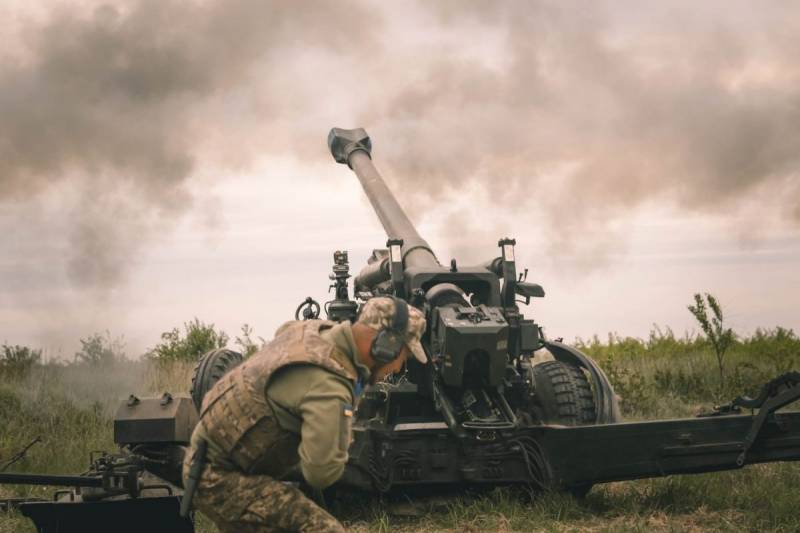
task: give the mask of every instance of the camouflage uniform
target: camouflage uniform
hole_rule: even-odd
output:
[[[324,321],[288,322],[277,331],[275,339],[261,351],[227,374],[205,396],[199,424],[192,435],[192,444],[184,465],[184,480],[199,440],[206,441],[208,449],[206,464],[198,483],[193,505],[215,522],[222,531],[344,531],[338,521],[303,495],[297,488],[280,481],[298,464],[305,480],[314,488],[323,488],[335,482],[343,472],[351,436],[350,424],[357,395],[353,390],[369,376],[369,369],[359,362],[349,323],[336,324]],[[377,329],[390,324],[394,303],[388,298],[374,298],[365,305],[359,321]],[[419,341],[425,323],[422,314],[413,307],[410,311],[407,344],[416,357],[425,356]]]
[[[305,496],[298,488],[265,475],[243,475],[240,471],[226,469],[212,463],[205,466],[194,500],[194,506],[215,523],[222,533],[235,532],[297,531],[312,532],[345,532],[343,526],[331,515],[322,509]]]

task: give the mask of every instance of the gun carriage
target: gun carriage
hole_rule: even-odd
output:
[[[766,385],[758,399],[740,398],[709,416],[692,419],[623,423],[613,389],[602,369],[589,356],[557,340],[549,340],[535,321],[522,316],[518,303],[545,296],[542,287],[517,275],[513,238],[500,238],[498,256],[479,266],[462,267],[453,260],[443,267],[427,242],[418,233],[375,168],[371,158],[372,142],[363,129],[332,129],[327,140],[335,161],[348,165],[357,176],[388,237],[386,249],[374,251],[367,265],[354,280],[354,293],[358,300],[391,293],[424,311],[429,325],[423,344],[431,362],[426,366],[410,360],[406,376],[366,389],[356,417],[349,465],[340,484],[374,490],[446,484],[467,485],[524,483],[542,489],[565,489],[581,495],[595,483],[657,476],[738,468],[751,463],[800,458],[800,414],[774,412],[800,397],[800,374],[787,374]],[[740,414],[742,408],[759,408],[758,414]]]
[[[800,412],[775,412],[800,398],[800,373],[790,372],[766,384],[756,398],[741,397],[699,418],[636,422],[622,422],[614,390],[600,366],[575,348],[545,336],[541,327],[521,313],[518,303],[545,296],[543,288],[517,274],[513,238],[499,239],[497,256],[478,266],[442,265],[427,242],[419,235],[371,161],[372,143],[364,130],[332,129],[327,142],[335,160],[353,169],[388,236],[386,248],[374,250],[366,265],[354,279],[351,299],[348,252],[335,251],[331,282],[336,296],[323,307],[329,321],[356,320],[360,302],[382,294],[402,298],[425,313],[428,328],[422,340],[430,364],[422,365],[411,359],[401,377],[366,387],[356,412],[348,465],[337,487],[383,492],[441,486],[465,487],[522,484],[541,490],[568,490],[580,496],[597,483],[676,474],[735,469],[754,463],[800,459]],[[201,358],[194,375],[191,397],[131,398],[120,407],[113,430],[121,453],[93,458],[91,470],[79,477],[0,473],[0,483],[41,484],[72,487],[56,494],[56,502],[24,502],[19,508],[36,522],[40,532],[86,531],[86,523],[101,523],[113,516],[129,516],[126,532],[173,524],[171,531],[192,531],[192,519],[179,517],[181,446],[187,444],[203,395],[227,371],[242,360],[240,353],[217,349]],[[296,308],[295,319],[319,319],[322,307],[309,296]]]

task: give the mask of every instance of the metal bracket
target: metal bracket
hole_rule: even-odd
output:
[[[504,281],[501,291],[501,295],[502,305],[506,308],[515,308],[515,297],[517,280],[516,275],[515,258],[514,247],[517,241],[508,237],[498,240],[498,245],[501,249],[502,273]]]
[[[402,253],[403,239],[389,238],[386,244],[388,251],[389,249],[390,273],[394,295],[398,298],[405,299],[404,288],[404,267],[403,262],[404,254]]]
[[[736,460],[737,466],[745,466],[747,455],[756,440],[767,418],[779,409],[795,401],[800,399],[800,372],[791,372],[782,375],[763,386],[757,399],[744,396],[737,397],[731,404],[719,409],[741,407],[760,408],[742,444],[742,450]]]

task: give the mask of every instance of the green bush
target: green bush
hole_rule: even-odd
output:
[[[3,373],[18,376],[27,374],[33,366],[40,363],[42,350],[38,350],[32,349],[26,346],[14,345],[9,345],[4,343],[0,349],[0,369]]]
[[[126,358],[124,351],[124,342],[122,337],[112,339],[109,330],[102,334],[96,333],[84,339],[80,339],[81,349],[75,353],[75,362],[94,366],[103,365],[109,365],[118,362],[124,361]]]
[[[205,324],[195,317],[193,321],[184,324],[183,334],[177,327],[160,335],[163,342],[158,344],[147,352],[149,358],[165,363],[177,361],[195,361],[206,352],[213,349],[225,347],[229,339],[225,332],[216,330],[213,324]]]
[[[741,343],[742,348],[750,353],[754,358],[767,359],[781,372],[787,372],[800,366],[800,340],[792,329],[783,328],[779,326],[774,329],[764,329],[758,328],[751,337],[743,339]]]

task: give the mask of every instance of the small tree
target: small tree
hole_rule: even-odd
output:
[[[201,355],[210,350],[224,347],[228,341],[228,335],[222,331],[215,330],[214,324],[205,324],[195,317],[193,321],[184,324],[184,332],[183,336],[177,327],[161,334],[162,342],[147,352],[148,356],[161,362],[184,361],[196,361]]]
[[[256,342],[253,338],[253,328],[247,324],[243,324],[242,329],[242,335],[236,337],[235,344],[240,345],[244,357],[248,358],[262,348],[266,343],[265,339],[259,336],[258,338],[259,342]]]
[[[110,333],[107,329],[104,334],[98,333],[91,335],[85,339],[80,339],[81,349],[75,353],[75,362],[95,366],[112,364],[119,361],[124,361],[126,358],[124,351],[125,344],[122,336],[112,340]]]
[[[716,299],[710,293],[705,293],[705,302],[700,293],[694,294],[695,305],[689,305],[688,309],[697,320],[712,346],[717,360],[720,380],[720,390],[724,385],[724,358],[726,352],[733,342],[735,337],[731,328],[725,328],[723,322],[723,313],[721,307]],[[709,318],[708,314],[707,307],[711,309],[713,316]]]

